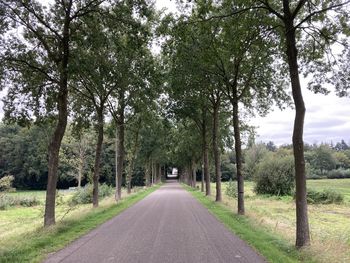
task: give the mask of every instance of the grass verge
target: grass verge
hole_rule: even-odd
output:
[[[311,262],[316,262],[304,253],[296,250],[293,246],[289,245],[286,241],[279,237],[256,225],[252,220],[247,217],[238,215],[233,212],[222,204],[216,202],[209,198],[204,196],[200,191],[184,185],[184,188],[188,191],[228,228],[230,230],[246,242],[256,250],[271,263]]]
[[[16,245],[0,249],[0,262],[40,262],[50,253],[54,252],[64,247],[71,242],[110,219],[122,212],[126,209],[147,196],[149,194],[159,188],[159,186],[155,186],[143,191],[139,192],[129,196],[124,199],[117,204],[106,207],[94,209],[82,217],[66,220],[58,223],[54,226],[47,229],[41,228],[34,232],[23,237],[18,238],[18,240],[13,240]]]

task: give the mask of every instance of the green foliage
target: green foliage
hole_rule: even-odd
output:
[[[254,178],[256,185],[254,191],[258,194],[283,195],[291,195],[294,187],[294,162],[292,156],[288,156],[280,157],[274,154],[270,154],[259,163],[256,174]]]
[[[319,191],[310,189],[310,190],[307,191],[307,197],[308,203],[315,204],[333,204],[331,203],[339,204],[343,202],[344,201],[344,197],[342,194],[335,191],[334,190],[326,189],[322,191]]]
[[[70,202],[72,205],[83,204],[92,203],[93,191],[93,186],[90,184],[88,184],[83,187],[77,190],[74,194]],[[99,198],[100,200],[104,198],[105,197],[109,196],[113,193],[113,189],[112,187],[105,184],[101,184],[103,185],[99,185]]]
[[[221,178],[223,182],[228,181],[235,179],[236,179],[236,169],[235,164],[230,157],[231,152],[230,152],[223,154],[221,158]]]
[[[267,155],[269,151],[266,146],[266,145],[261,143],[259,144],[253,144],[250,148],[246,149],[244,153],[245,153],[244,157],[245,161],[244,165],[245,177],[246,179],[250,179],[255,177],[256,176],[256,172],[257,166],[262,159]]]
[[[307,158],[311,165],[313,169],[320,169],[321,174],[323,174],[327,171],[329,171],[336,168],[336,160],[332,154],[332,150],[329,145],[324,144],[322,144],[314,150],[310,152],[308,157]]]
[[[4,194],[2,195],[0,195],[0,210],[4,210],[9,208],[12,207],[18,206],[29,207],[40,205],[42,203],[34,196],[12,196]]]
[[[237,182],[230,180],[227,185],[226,189],[225,194],[230,197],[235,198],[237,197]]]
[[[330,179],[335,179],[350,178],[350,169],[344,170],[346,169],[335,169],[337,170],[332,170],[327,173],[327,178]]]
[[[6,175],[8,176],[5,176],[1,178],[0,179],[0,192],[4,192],[11,191],[13,182],[14,180],[14,176],[10,175]]]

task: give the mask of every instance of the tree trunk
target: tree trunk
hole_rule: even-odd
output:
[[[216,199],[217,203],[222,201],[221,186],[221,169],[220,165],[221,165],[220,159],[219,138],[219,106],[220,101],[218,100],[214,103],[213,112],[213,143],[214,159],[215,167],[216,187]]]
[[[121,199],[121,194],[119,194],[120,192],[118,188],[119,184],[118,169],[118,154],[119,150],[118,146],[119,142],[118,131],[119,130],[118,126],[118,122],[117,121],[115,135],[116,135],[115,140],[115,182],[116,186],[115,193],[115,200],[117,201]]]
[[[128,166],[127,179],[127,193],[130,194],[131,192],[131,182],[132,178],[133,166],[133,160],[128,161],[130,162]]]
[[[150,177],[151,177],[150,174],[150,163],[149,160],[145,166],[145,183],[147,187],[150,187],[151,183],[150,180],[151,182]]]
[[[234,134],[235,142],[236,164],[237,175],[238,205],[238,214],[243,215],[245,214],[244,199],[244,178],[242,172],[242,152],[241,143],[240,130],[238,102],[236,99],[234,102],[233,100],[233,118]]]
[[[83,173],[84,161],[83,156],[80,155],[79,158],[78,173],[78,188],[81,188],[81,184]]]
[[[201,178],[201,192],[204,192],[204,165],[202,165]]]
[[[64,135],[67,124],[67,118],[68,114],[67,109],[67,101],[68,93],[67,88],[65,89],[63,88],[59,94],[58,103],[58,121],[54,132],[52,136],[49,147],[48,174],[48,179],[46,193],[45,211],[44,220],[44,226],[46,227],[55,224],[55,207],[56,189],[58,176],[57,171],[58,173],[59,151],[61,146],[61,142]],[[63,81],[64,82],[67,84],[67,82]]]
[[[121,199],[121,188],[122,182],[123,168],[125,156],[125,152],[124,141],[125,135],[124,114],[125,104],[123,94],[120,94],[120,98],[119,105],[117,112],[118,116],[117,122],[117,126],[116,147],[117,147],[116,152],[117,157],[116,164],[117,164],[116,171],[116,191],[115,198],[117,201]]]
[[[203,115],[202,126],[202,137],[203,165],[203,170],[205,182],[206,190],[206,196],[210,196],[211,194],[210,178],[209,169],[209,163],[208,148],[209,148],[207,140],[207,130],[206,115],[204,111]]]
[[[131,185],[132,177],[134,166],[135,159],[136,157],[139,144],[139,132],[141,123],[139,121],[137,129],[135,132],[134,143],[133,148],[130,155],[129,162],[128,172],[127,175],[128,175],[127,182],[127,191],[129,195],[131,192]]]
[[[153,187],[154,181],[154,163],[152,159],[151,164],[151,184]]]
[[[303,133],[305,113],[305,107],[303,99],[299,77],[295,31],[292,18],[288,17],[285,21],[287,54],[292,88],[292,92],[295,108],[296,115],[295,116],[293,134],[293,144],[295,167],[296,193],[296,247],[300,248],[305,246],[310,245],[309,225],[308,221],[307,202],[306,177],[305,172],[304,147],[303,138]]]
[[[44,220],[44,226],[46,227],[55,224],[55,210],[56,190],[58,175],[59,152],[67,124],[68,112],[68,73],[69,51],[69,45],[70,37],[69,30],[70,24],[69,13],[64,22],[62,42],[62,60],[58,66],[60,67],[60,76],[59,89],[57,101],[58,119],[57,123],[48,148],[48,179],[46,192],[46,196]]]
[[[192,166],[190,163],[187,167],[187,184],[192,187]]]
[[[196,188],[196,168],[194,163],[192,166],[192,187],[195,188]]]
[[[101,107],[97,112],[97,117],[98,121],[97,126],[98,137],[96,146],[95,157],[94,169],[93,180],[93,207],[97,208],[99,204],[98,193],[98,188],[100,169],[100,163],[102,150],[104,126],[103,114],[103,110]]]

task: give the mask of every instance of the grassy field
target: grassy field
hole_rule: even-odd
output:
[[[307,182],[308,188],[317,189],[315,190],[332,189],[345,195],[345,203],[337,205],[333,204],[323,205],[309,205],[309,215],[312,246],[306,252],[319,262],[350,262],[350,179],[327,179],[325,180],[310,180]],[[269,232],[282,237],[286,242],[292,246],[295,241],[295,204],[292,197],[272,197],[255,195],[253,191],[254,186],[254,182],[245,182],[245,197],[246,215],[257,228],[262,228]],[[237,212],[237,203],[235,199],[229,197],[224,194],[223,199],[223,204],[232,211]],[[213,196],[215,196],[215,184],[212,184],[212,188]],[[223,193],[225,193],[227,183],[223,183]]]
[[[44,208],[43,201],[41,205],[33,207],[15,207],[0,211],[0,262],[39,262],[49,253],[57,250],[63,247],[73,240],[86,233],[90,230],[121,212],[125,209],[143,198],[148,194],[156,189],[156,186],[146,190],[139,190],[133,194],[128,196],[123,192],[123,200],[116,205],[113,196],[103,199],[100,203],[100,207],[94,210],[91,204],[79,205],[73,208],[69,206],[67,201],[71,198],[73,192],[65,191],[61,191],[58,198],[58,204],[56,210],[56,216],[57,224],[53,227],[46,229],[42,229]],[[29,196],[36,195],[40,200],[44,200],[45,196],[45,191],[31,191],[29,192],[21,192],[11,193],[11,195],[18,195]]]

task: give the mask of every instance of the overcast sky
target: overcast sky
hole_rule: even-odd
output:
[[[327,95],[315,94],[303,88],[304,99],[307,111],[306,114],[304,132],[304,141],[308,143],[332,142],[336,142],[342,139],[350,143],[350,98],[339,98],[333,93]],[[292,140],[292,133],[294,117],[294,109],[288,109],[281,111],[277,108],[264,117],[258,117],[251,120],[250,123],[257,127],[257,132],[258,136],[256,141],[274,141],[277,145],[284,144],[290,144]],[[174,0],[157,0],[156,5],[158,9],[165,8],[171,12],[176,12],[176,5]],[[0,114],[2,117],[2,103],[0,103],[1,108]],[[0,97],[4,96],[4,92],[0,92]],[[306,83],[302,83],[302,87],[306,87]]]

